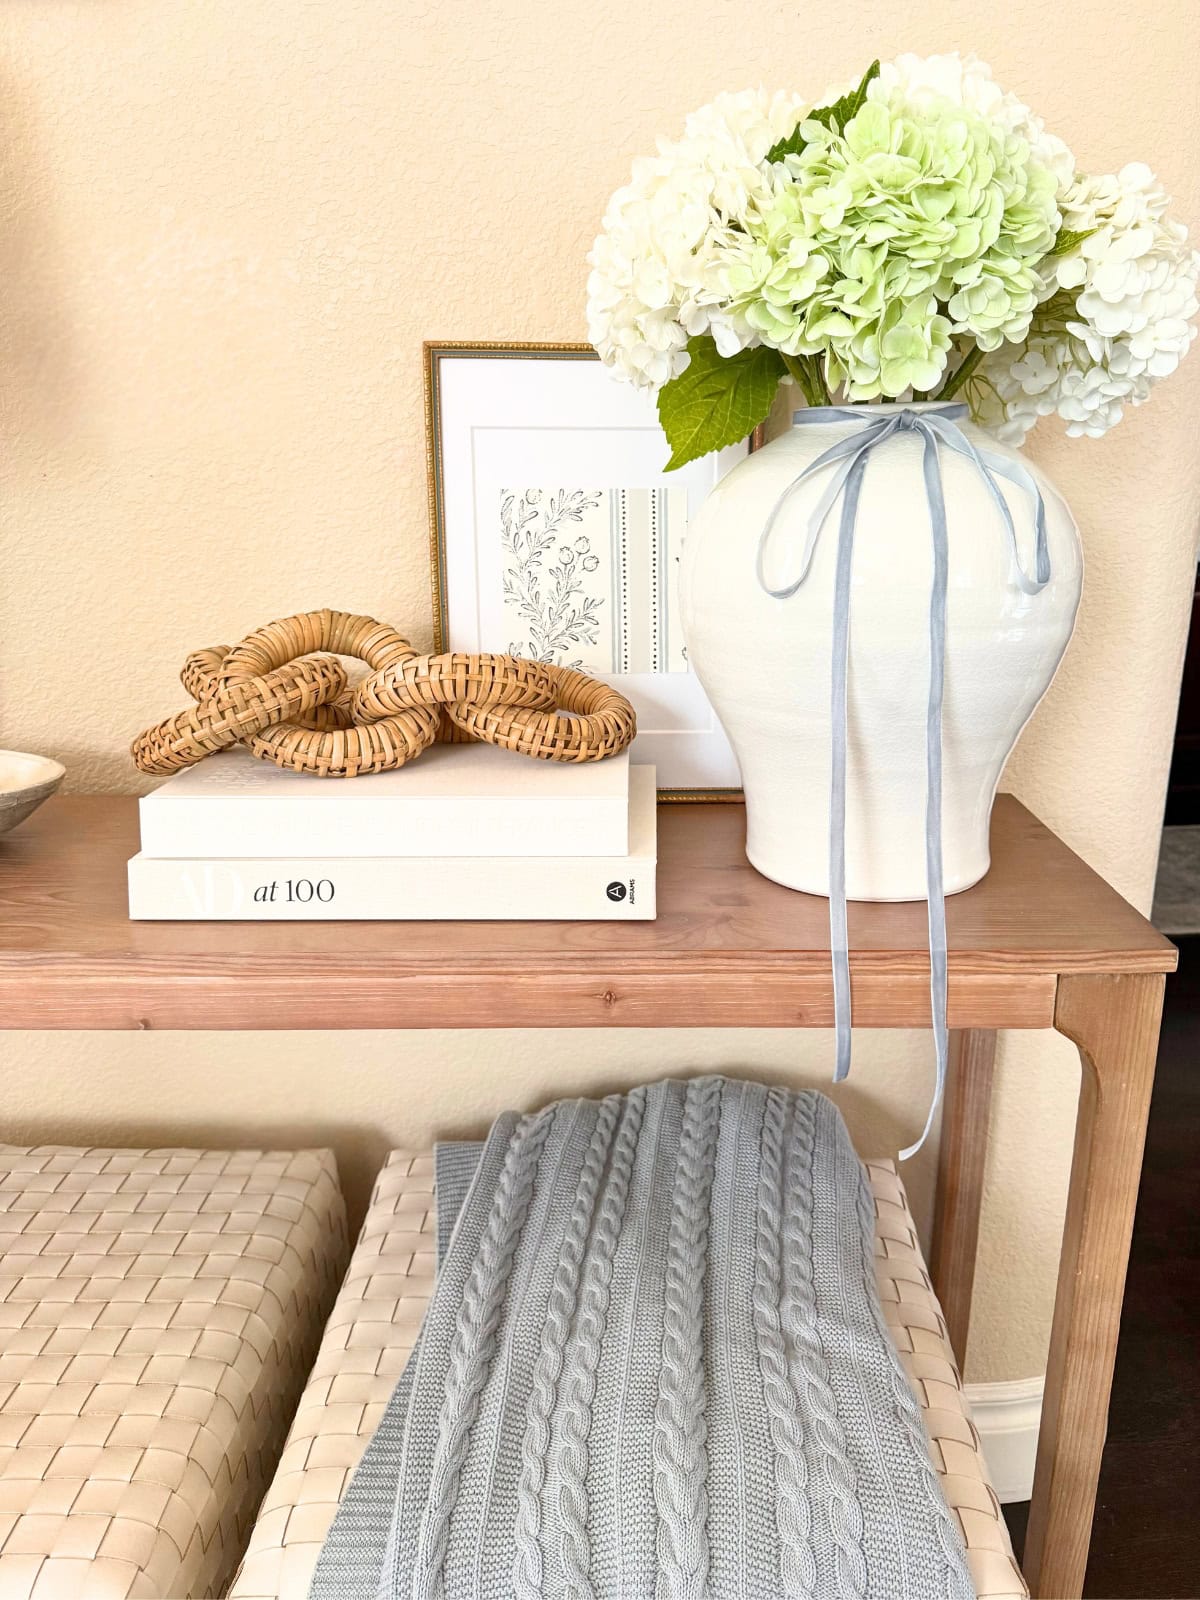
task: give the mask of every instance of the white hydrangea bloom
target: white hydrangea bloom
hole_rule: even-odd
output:
[[[747,331],[735,328],[715,302],[710,269],[720,247],[769,183],[764,157],[773,145],[792,131],[806,105],[799,96],[759,89],[724,94],[688,117],[680,140],[660,141],[658,155],[635,161],[631,181],[613,195],[591,254],[587,312],[590,338],[605,364],[639,386],[657,388],[684,369],[687,337],[710,330],[723,354],[732,354],[748,342]]]
[[[1165,216],[1169,202],[1147,167],[1135,162],[1114,175],[1076,178],[1061,201],[1065,229],[1089,235],[1074,251],[1046,262],[1049,299],[1024,346],[1006,346],[984,360],[974,398],[979,419],[1009,441],[1019,443],[1040,416],[1056,412],[1066,420],[1068,435],[1099,437],[1121,420],[1125,406],[1143,403],[1155,383],[1175,370],[1197,332],[1190,322],[1200,308],[1197,296],[1200,258],[1187,244],[1187,230]]]

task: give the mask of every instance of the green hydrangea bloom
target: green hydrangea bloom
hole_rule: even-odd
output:
[[[803,232],[793,231],[781,237],[753,240],[728,269],[725,288],[744,309],[745,322],[761,340],[791,355],[806,353],[811,347],[804,341],[802,308],[809,302],[829,268],[829,259],[813,251]]]
[[[875,319],[860,324],[843,337],[827,338],[826,372],[832,389],[844,385],[851,398],[899,397],[909,389],[925,393],[936,386],[945,370],[952,341],[950,322],[938,313],[933,296],[924,299],[892,300]]]
[[[831,386],[844,383],[850,399],[897,398],[910,388],[926,392],[942,377],[954,335],[968,335],[987,351],[1024,338],[1039,297],[1038,261],[1051,249],[1059,223],[1054,174],[1034,159],[1027,141],[957,103],[939,98],[916,107],[897,94],[868,100],[841,132],[814,120],[803,124],[804,147],[776,165],[771,186],[736,235],[731,233],[717,273],[733,317],[761,340],[791,355],[824,352]]]

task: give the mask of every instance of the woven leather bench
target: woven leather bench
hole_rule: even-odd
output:
[[[155,1600],[223,1594],[288,1427],[346,1259],[344,1210],[332,1154],[27,1149],[0,1146],[0,1595],[5,1600]]]
[[[414,1343],[434,1280],[436,1223],[432,1154],[393,1153],[379,1176],[364,1225],[271,1486],[262,1507],[231,1594],[234,1600],[304,1600],[323,1537]],[[1012,1555],[1007,1529],[988,1476],[942,1316],[923,1261],[903,1185],[891,1163],[868,1164],[876,1205],[876,1257],[879,1284],[887,1320],[922,1408],[935,1462],[947,1499],[959,1517],[980,1600],[1013,1600],[1028,1593]]]

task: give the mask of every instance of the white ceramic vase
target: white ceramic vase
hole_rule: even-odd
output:
[[[732,743],[740,765],[747,807],[747,855],[761,873],[793,889],[828,895],[831,732],[831,661],[839,509],[835,507],[817,541],[807,578],[789,598],[773,598],[758,580],[759,537],[779,497],[819,455],[862,425],[826,412],[792,429],[748,457],[719,482],[687,532],[681,575],[681,604],[689,657]],[[1051,577],[1039,594],[1026,594],[1015,580],[1004,521],[974,463],[949,449],[939,451],[947,515],[949,562],[943,721],[942,845],[946,893],[967,889],[988,871],[990,814],[999,776],[1021,730],[1049,686],[1071,635],[1081,590],[1082,560],[1076,525],[1062,497],[1032,464],[964,419],[957,424],[971,442],[1025,466],[1043,495]],[[895,432],[870,452],[859,500],[851,583],[847,740],[846,889],[851,900],[909,900],[925,896],[926,746],[932,544],[919,434]],[[829,479],[822,469],[790,495],[766,548],[764,576],[770,588],[782,588],[798,577],[811,514]],[[1015,484],[999,479],[1015,524],[1022,567],[1034,571],[1034,498]],[[880,417],[895,407],[855,407]]]

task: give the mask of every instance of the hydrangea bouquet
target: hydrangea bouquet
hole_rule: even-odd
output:
[[[972,56],[904,57],[869,69],[856,87],[811,106],[792,93],[727,93],[687,119],[683,136],[635,163],[631,182],[613,196],[591,257],[589,335],[605,364],[633,383],[655,390],[673,467],[743,438],[766,417],[781,378],[791,377],[809,404],[960,397],[982,425],[1018,444],[1040,415],[1060,413],[1070,434],[1101,435],[1177,366],[1195,334],[1199,261],[1147,166],[1134,163],[1103,177],[1080,173],[1067,146]]]

